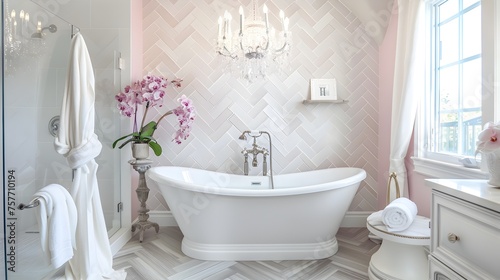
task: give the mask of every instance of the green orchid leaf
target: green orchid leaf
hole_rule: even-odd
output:
[[[130,136],[133,136],[134,134],[135,133],[130,133],[130,134],[123,136],[114,141],[112,145],[112,148],[116,148],[115,147],[119,141],[120,141]]]
[[[141,129],[140,137],[145,137],[152,136],[154,133],[156,129],[156,122],[152,121],[151,121]]]
[[[132,138],[130,139],[129,139],[123,143],[117,148],[121,149],[122,148],[127,144],[131,142],[132,142],[136,141]]]
[[[151,141],[148,143],[150,147],[151,147],[154,152],[156,156],[160,156],[162,152],[162,150],[161,146],[157,143],[153,141]]]

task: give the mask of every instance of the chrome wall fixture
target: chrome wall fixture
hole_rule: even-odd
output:
[[[60,116],[54,116],[54,117],[50,119],[48,126],[49,133],[54,137],[56,137],[59,129],[60,123]]]

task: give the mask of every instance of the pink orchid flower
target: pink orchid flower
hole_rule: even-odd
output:
[[[125,87],[123,92],[118,93],[115,97],[117,103],[117,107],[122,115],[134,118],[133,132],[116,140],[113,144],[113,148],[121,141],[126,141],[118,147],[121,148],[128,143],[133,142],[147,143],[154,151],[156,155],[160,155],[162,151],[161,147],[153,137],[153,134],[163,118],[171,114],[176,114],[179,125],[179,128],[173,136],[173,141],[179,144],[189,137],[193,122],[195,118],[195,110],[191,100],[184,95],[178,99],[181,105],[176,108],[169,111],[160,117],[157,122],[151,121],[145,124],[145,120],[148,112],[148,109],[155,106],[162,107],[164,97],[166,96],[166,88],[171,84],[175,87],[180,87],[182,80],[176,79],[169,81],[162,77],[151,75],[146,75],[143,79]],[[140,105],[145,105],[145,109],[142,118],[140,126],[138,128],[137,112]]]
[[[479,133],[478,138],[476,152],[477,153],[481,152],[488,153],[500,148],[500,125],[491,122],[486,123],[483,131]]]

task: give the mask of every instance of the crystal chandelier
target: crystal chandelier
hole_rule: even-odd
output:
[[[279,14],[281,22],[280,32],[278,31],[269,24],[269,12],[267,7],[264,3],[262,17],[263,18],[257,19],[256,10],[256,2],[253,0],[253,15],[250,19],[245,18],[243,7],[239,7],[239,28],[237,32],[232,33],[231,28],[232,15],[226,10],[224,15],[218,19],[218,34],[216,46],[216,52],[226,60],[226,70],[234,73],[238,76],[252,82],[260,78],[264,78],[269,74],[273,72],[279,72],[288,66],[288,58],[290,54],[291,46],[291,33],[288,28],[289,26],[289,20],[281,9]]]

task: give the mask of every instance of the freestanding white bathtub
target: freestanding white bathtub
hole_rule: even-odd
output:
[[[338,244],[335,236],[346,212],[355,195],[361,181],[366,178],[366,171],[358,168],[334,168],[274,176],[274,189],[270,188],[269,176],[249,176],[235,175],[190,168],[167,166],[150,168],[146,175],[156,182],[183,234],[182,251],[189,257],[204,260],[294,260],[319,259],[330,257],[338,251]]]

